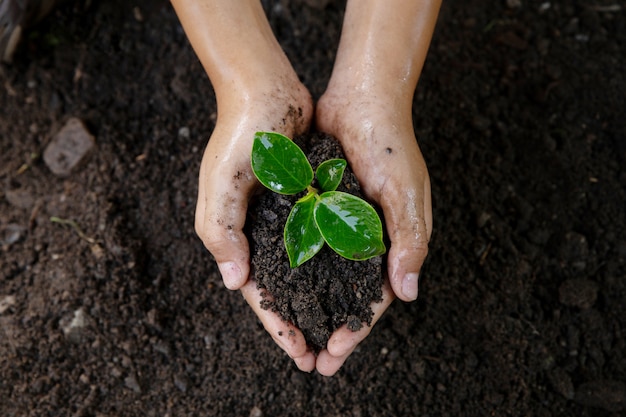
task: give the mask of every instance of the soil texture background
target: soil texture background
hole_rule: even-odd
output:
[[[435,226],[417,303],[395,302],[334,378],[301,373],[271,340],[241,296],[225,289],[212,259],[194,233],[193,222],[200,156],[216,120],[215,95],[168,1],[69,2],[27,33],[11,65],[0,64],[0,416],[540,416],[622,416],[626,411],[626,45],[626,7],[618,1],[445,0],[414,102],[414,127],[431,175]],[[331,2],[322,10],[294,0],[263,1],[275,33],[304,83],[318,99],[330,75],[341,28],[344,1]],[[96,142],[84,161],[65,177],[52,173],[43,154],[69,119],[79,118]]]

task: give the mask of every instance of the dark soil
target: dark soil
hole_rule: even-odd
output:
[[[382,256],[359,262],[346,260],[325,245],[316,256],[297,268],[290,268],[288,256],[283,243],[283,229],[292,207],[301,195],[285,196],[269,192],[262,195],[250,210],[249,231],[252,256],[251,263],[254,277],[259,288],[266,290],[263,307],[275,311],[285,320],[294,323],[302,332],[312,350],[318,352],[326,347],[329,338],[333,331],[346,323],[350,330],[357,331],[364,325],[370,325],[373,313],[370,305],[382,299]],[[314,168],[326,160],[345,157],[338,142],[330,136],[317,134],[294,139],[296,143],[302,148]],[[358,181],[348,166],[338,190],[362,197]]]
[[[169,415],[252,416],[623,416],[626,411],[626,79],[626,8],[620,1],[558,1],[446,0],[414,101],[414,125],[432,180],[435,227],[417,303],[394,303],[334,378],[301,373],[265,332],[241,296],[225,289],[212,259],[192,231],[201,151],[216,121],[214,93],[167,1],[115,1],[67,4],[28,33],[12,65],[0,65],[0,415],[137,416]],[[344,2],[332,2],[322,11],[292,0],[264,1],[273,28],[299,75],[317,99],[329,78],[341,27]],[[56,132],[71,116],[81,119],[95,137],[96,148],[79,168],[66,178],[55,177],[40,156]],[[49,221],[52,215],[79,226]]]

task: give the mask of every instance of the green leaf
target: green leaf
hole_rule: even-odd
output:
[[[294,268],[302,264],[314,256],[323,246],[324,240],[314,220],[315,194],[311,193],[298,201],[293,207],[285,224],[284,235],[285,246],[287,251],[291,267]]]
[[[315,207],[314,214],[315,220],[324,239],[333,250],[343,257],[353,260],[364,260],[383,254],[386,249],[382,240],[382,223],[377,213],[372,206],[363,200],[353,195],[336,191],[322,193]]]
[[[319,165],[316,171],[316,175],[321,188],[325,191],[334,191],[341,182],[347,163],[344,159],[332,159],[324,162]]]
[[[302,191],[313,181],[313,170],[302,150],[288,138],[280,134],[272,132],[256,132],[251,157],[251,163],[254,174],[264,186],[277,193],[291,195]]]

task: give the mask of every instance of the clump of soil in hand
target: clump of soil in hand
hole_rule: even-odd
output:
[[[351,331],[357,331],[364,325],[371,325],[372,315],[371,304],[382,300],[382,256],[363,261],[352,261],[341,257],[326,245],[313,258],[297,268],[290,268],[288,256],[283,241],[283,229],[291,208],[302,195],[288,196],[267,192],[251,204],[246,228],[252,251],[252,277],[256,280],[258,288],[265,290],[262,307],[276,312],[283,319],[292,323],[301,330],[311,349],[316,353],[326,347],[330,335],[345,323]],[[323,161],[334,158],[345,158],[338,142],[330,136],[323,134],[312,134],[294,140],[303,150],[314,168]],[[357,179],[348,166],[338,190],[362,197]]]

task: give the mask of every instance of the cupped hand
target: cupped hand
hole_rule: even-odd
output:
[[[243,231],[249,199],[259,185],[250,167],[250,155],[255,132],[267,130],[276,131],[291,137],[305,132],[308,128],[312,118],[313,106],[308,91],[298,82],[267,92],[249,92],[230,95],[227,103],[218,103],[219,114],[217,123],[204,153],[200,169],[198,196],[195,221],[196,232],[215,259],[226,287],[232,290],[240,290],[274,340],[293,359],[300,369],[311,372],[315,367],[315,357],[308,351],[303,335],[297,328],[282,321],[277,314],[260,308],[261,295],[254,282],[250,280],[250,255],[248,241]]]
[[[368,334],[369,328],[351,335],[340,329],[331,336],[328,346],[316,360],[306,350],[304,339],[298,330],[283,323],[277,315],[259,308],[259,293],[249,280],[249,247],[243,231],[249,198],[257,184],[248,162],[254,133],[260,130],[276,131],[291,137],[306,130],[312,118],[313,108],[310,95],[299,81],[275,37],[259,2],[172,0],[173,4],[189,38],[215,89],[218,105],[218,121],[205,152],[201,166],[195,229],[207,248],[214,255],[227,288],[240,289],[274,339],[304,371],[316,368],[326,376],[336,372],[356,345]],[[385,287],[383,303],[373,305],[376,320],[396,296],[406,301],[416,299],[419,271],[426,255],[432,224],[432,216],[428,173],[413,132],[411,118],[411,100],[432,34],[440,1],[404,2],[394,8],[383,2],[348,2],[345,15],[344,28],[329,88],[320,101],[317,113],[318,128],[338,138],[366,195],[382,207],[391,244],[388,256],[388,272],[389,286]]]
[[[365,96],[351,97],[350,93],[338,94],[328,92],[320,99],[316,111],[317,128],[334,136],[340,141],[353,171],[357,177],[366,196],[382,208],[386,228],[391,244],[388,253],[386,276],[382,303],[373,303],[374,318],[372,327],[396,296],[405,302],[417,299],[419,273],[428,252],[428,244],[432,230],[432,213],[429,175],[413,130],[410,106],[399,106],[389,103],[371,101]],[[317,370],[324,375],[332,375],[340,368],[353,350],[371,332],[371,327],[366,326],[358,332],[352,333],[344,327],[337,330],[330,338],[327,349],[321,352],[316,363]]]
[[[312,105],[298,106],[303,112],[293,112],[294,105],[284,102],[284,106],[268,107],[269,100],[250,99],[237,109],[222,112],[205,152],[201,166],[196,219],[196,231],[215,258],[227,288],[240,290],[273,339],[294,361],[300,369],[307,372],[316,369],[323,375],[334,375],[356,347],[370,332],[373,327],[365,326],[358,332],[352,332],[344,326],[333,333],[325,350],[316,358],[307,348],[305,339],[298,328],[281,320],[279,316],[260,307],[261,295],[254,282],[249,280],[250,258],[248,243],[243,231],[249,199],[258,184],[250,168],[249,157],[255,132],[261,130],[277,131],[292,137],[305,131],[312,116]],[[350,106],[333,96],[325,95],[318,105],[316,116],[317,128],[333,135],[339,139],[353,170],[360,182],[367,197],[382,207],[387,231],[391,241],[382,302],[373,304],[373,326],[396,297],[408,302],[416,299],[419,271],[427,254],[432,224],[430,185],[427,169],[417,143],[410,120],[401,117],[401,112],[386,111],[390,107],[369,105]]]

